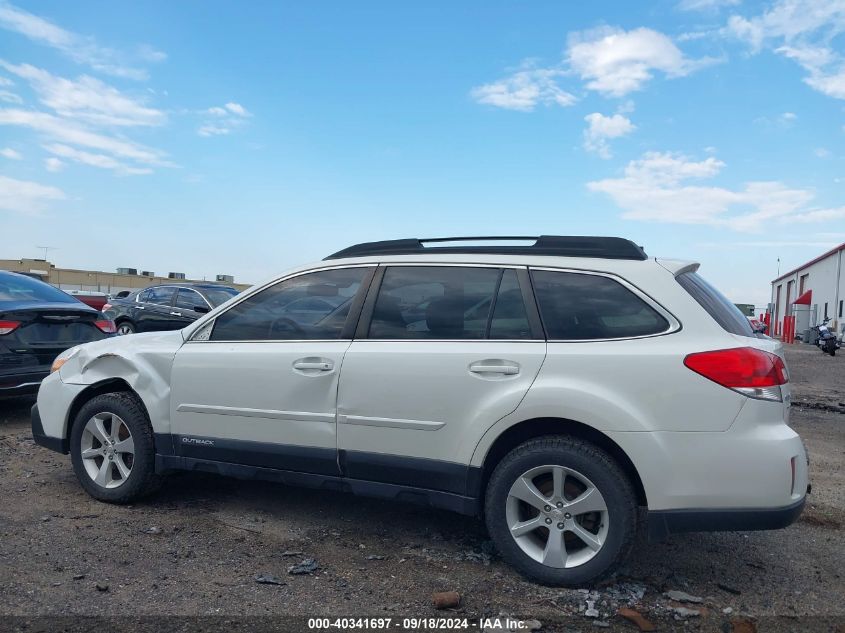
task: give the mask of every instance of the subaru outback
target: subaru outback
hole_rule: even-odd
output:
[[[37,444],[69,455],[80,484],[94,499],[127,504],[155,490],[169,471],[194,470],[412,502],[482,517],[502,558],[531,579],[551,585],[580,585],[610,574],[626,556],[640,527],[656,540],[683,531],[773,529],[787,526],[800,515],[808,485],[807,459],[800,437],[789,427],[789,378],[780,342],[754,333],[744,315],[697,273],[697,263],[650,257],[635,243],[619,238],[541,236],[536,238],[470,238],[408,239],[360,244],[256,286],[210,311],[182,330],[114,338],[75,347],[57,357],[32,410],[32,431]]]

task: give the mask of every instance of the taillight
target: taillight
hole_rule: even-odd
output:
[[[20,326],[20,322],[16,321],[4,321],[0,320],[0,335],[9,334]]]
[[[105,333],[116,333],[116,328],[115,323],[111,320],[97,320],[94,324],[102,331]]]
[[[685,366],[706,378],[749,397],[767,400],[781,401],[782,397],[780,385],[788,383],[787,370],[781,358],[774,354],[748,347],[728,349],[690,354],[684,360]]]
[[[113,304],[107,303],[105,303],[102,308],[101,311],[104,312],[110,309],[111,309],[112,305]]]

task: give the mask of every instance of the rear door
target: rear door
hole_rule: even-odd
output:
[[[461,494],[466,494],[469,456],[486,429],[517,408],[542,365],[546,346],[531,297],[526,269],[479,266],[383,266],[368,295],[356,336],[345,356],[338,397],[338,445],[344,472],[348,477],[421,487]]]
[[[185,327],[197,319],[201,315],[210,311],[210,307],[207,301],[195,290],[188,288],[179,288],[177,292],[173,312],[177,313],[174,318],[178,324],[179,328]]]

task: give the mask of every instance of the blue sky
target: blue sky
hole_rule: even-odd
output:
[[[48,257],[60,266],[109,270],[121,266],[200,277],[226,273],[253,282],[358,241],[460,234],[592,234],[630,236],[654,255],[700,260],[703,272],[736,301],[765,303],[780,258],[782,272],[845,240],[845,0],[674,0],[649,3],[477,2],[396,3],[19,2],[0,4],[0,258],[43,256],[37,245],[58,247]]]

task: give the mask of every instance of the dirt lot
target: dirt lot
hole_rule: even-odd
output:
[[[832,358],[803,345],[788,349],[794,389],[793,424],[809,446],[813,492],[802,520],[785,530],[773,532],[674,535],[664,544],[639,543],[629,562],[614,581],[590,591],[544,588],[525,581],[495,557],[479,521],[448,513],[337,494],[285,488],[279,485],[191,474],[172,477],[159,495],[132,507],[109,506],[90,499],[76,483],[68,458],[40,448],[30,440],[27,400],[0,402],[0,616],[77,615],[374,616],[391,617],[512,615],[539,620],[545,631],[637,630],[616,613],[630,604],[661,629],[739,631],[748,617],[761,630],[835,630],[845,624],[845,468],[845,414],[845,354]],[[460,607],[452,611],[434,611],[432,593],[452,590],[464,596]],[[5,618],[0,629],[51,630],[56,622]],[[312,573],[292,575],[288,568],[312,557],[320,567]],[[679,590],[703,599],[701,604],[671,601],[663,592]],[[292,630],[307,630],[303,621],[288,621]],[[282,584],[260,584],[255,578],[263,575]],[[222,627],[231,632],[242,620],[235,618]],[[203,626],[214,628],[223,620],[208,619]],[[588,601],[599,613],[587,618]],[[683,619],[676,607],[693,608]],[[474,619],[469,629],[481,630]]]

